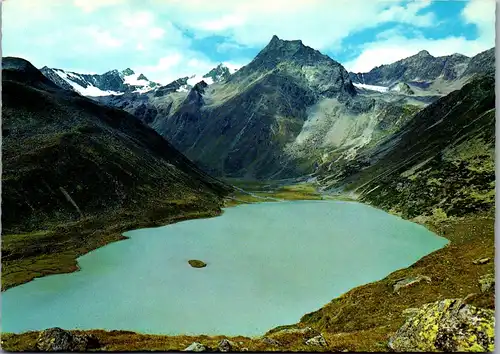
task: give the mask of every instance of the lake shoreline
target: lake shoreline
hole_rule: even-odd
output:
[[[252,337],[236,336],[236,337],[200,335],[194,336],[180,336],[162,335],[144,334],[136,332],[124,331],[86,330],[82,331],[72,330],[69,332],[80,333],[89,333],[96,334],[111,346],[108,350],[154,350],[162,342],[161,348],[156,350],[182,350],[186,346],[195,341],[202,341],[208,345],[212,345],[221,338],[227,338],[234,341],[238,339],[245,344],[240,348],[250,348],[250,350],[268,350],[273,347],[268,344],[262,343],[263,336],[269,336],[276,332],[276,328],[270,330],[262,336]],[[454,220],[428,220],[425,222],[417,222],[414,220],[409,220],[425,227],[434,233],[449,240],[449,244],[445,248],[453,246],[455,242],[453,233],[444,232],[446,228],[442,226],[450,222],[460,224],[461,220],[458,219]],[[21,337],[27,339],[27,346],[35,338],[38,331],[15,334],[3,333],[6,342],[2,345],[5,349],[9,350],[10,345],[19,346]],[[417,264],[421,263],[423,259],[435,256],[435,254],[440,252],[444,249],[440,249],[425,256],[410,266],[406,268],[398,270],[390,274],[384,279],[356,287],[350,290],[343,295],[332,300],[332,301],[341,298],[350,293],[374,284],[382,282],[396,273],[400,273],[412,268]],[[124,342],[120,344],[126,336],[128,342],[133,341],[137,343],[137,349],[131,349],[123,346]],[[305,323],[301,320],[300,322],[294,325],[276,327],[279,329],[282,327],[287,328],[304,328]],[[489,219],[489,216],[473,216],[468,219]],[[224,211],[222,208],[219,213],[212,216],[220,216]],[[375,208],[374,206],[366,203],[361,203]],[[306,347],[307,350],[314,350],[314,348]],[[357,202],[356,200],[349,198],[350,201]],[[301,347],[293,346],[293,350]],[[223,207],[230,207],[235,205],[227,205]],[[307,316],[310,314],[306,314],[303,318]],[[314,312],[322,311],[321,309]]]

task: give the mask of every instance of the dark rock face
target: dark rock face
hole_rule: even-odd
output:
[[[55,328],[51,328],[40,332],[36,345],[38,351],[59,352],[81,352],[93,349],[97,349],[100,347],[99,340],[93,335],[81,334],[83,335],[77,335],[57,327]]]
[[[180,78],[166,85],[158,87],[155,91],[154,96],[156,97],[160,97],[176,91],[185,86],[186,88],[189,77],[183,77],[185,78]]]
[[[463,76],[470,76],[476,74],[495,75],[495,47],[488,50],[483,52],[482,52],[471,58],[471,59],[466,69],[463,74]]]
[[[470,76],[479,73],[487,73],[494,69],[494,48],[470,58],[460,54],[453,54],[448,56],[434,57],[424,50],[413,56],[398,61],[394,63],[377,67],[366,73],[349,73],[351,80],[355,83],[388,86],[400,81],[409,82],[429,82],[435,80],[440,77],[448,81]]]

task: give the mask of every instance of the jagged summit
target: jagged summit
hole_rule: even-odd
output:
[[[306,87],[317,95],[332,97],[337,97],[341,95],[355,96],[356,91],[350,80],[347,72],[341,64],[331,58],[312,48],[303,44],[301,40],[283,40],[274,35],[268,45],[261,50],[258,54],[250,63],[239,70],[231,76],[230,81],[234,83],[245,81],[257,76],[268,75],[275,75],[292,78],[301,86]]]
[[[228,79],[231,74],[229,68],[228,68],[222,63],[220,63],[214,68],[210,70],[207,74],[203,75],[202,79],[207,79],[207,78],[212,80],[212,82],[220,82]]]
[[[123,75],[127,76],[135,74],[135,72],[130,68],[128,68],[122,71],[122,73]]]
[[[427,50],[423,50],[419,51],[416,55],[416,56],[421,57],[425,57],[429,56],[433,57],[432,56]]]

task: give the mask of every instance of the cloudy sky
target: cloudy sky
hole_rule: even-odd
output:
[[[319,50],[340,62],[350,71],[368,71],[375,66],[392,62],[426,49],[434,56],[446,55],[458,52],[470,56],[494,46],[495,0],[442,1],[316,0],[2,0],[2,36],[3,56],[20,56],[30,61],[37,67],[47,66],[80,72],[102,73],[109,70],[131,68],[146,75],[150,79],[165,83],[186,75],[203,74],[221,62],[237,67],[245,65],[269,42],[273,34],[286,40],[301,39],[304,44]]]

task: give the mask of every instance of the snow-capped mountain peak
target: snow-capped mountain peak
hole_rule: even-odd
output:
[[[94,97],[98,96],[121,95],[130,92],[135,92],[144,93],[153,89],[160,84],[150,81],[142,74],[136,74],[132,69],[128,68],[122,71],[112,70],[100,75],[96,74],[81,74],[60,69],[44,67],[41,70],[44,75],[61,87],[66,89],[75,91],[82,95]]]

